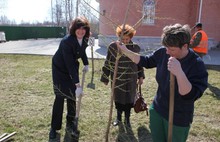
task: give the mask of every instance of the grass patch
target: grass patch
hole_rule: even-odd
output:
[[[0,116],[0,135],[7,132],[8,133],[15,131],[18,133],[13,137],[14,141],[21,141],[43,142],[48,141],[48,134],[50,126],[52,105],[54,100],[54,96],[52,87],[51,68],[51,56],[16,55],[0,54],[0,106],[1,115]],[[108,118],[110,105],[110,86],[107,87],[100,82],[101,68],[105,60],[95,60],[95,71],[93,83],[95,84],[95,89],[89,88],[87,86],[91,81],[92,71],[90,62],[90,71],[86,74],[85,91],[85,95],[82,100],[82,104],[79,121],[79,129],[81,130],[80,141],[87,142],[100,142],[104,141]],[[202,98],[197,101],[195,105],[195,114],[194,121],[191,127],[188,142],[196,141],[211,142],[220,142],[220,87],[220,67],[216,67],[213,69],[209,67],[208,69],[209,75],[209,86]],[[110,141],[117,141],[118,138],[123,138],[127,142],[136,140],[141,142],[152,141],[151,138],[149,126],[149,119],[144,112],[137,114],[132,111],[131,116],[132,131],[127,135],[120,133],[117,127],[111,127],[109,137]],[[155,94],[157,86],[155,79],[155,69],[144,70],[146,77],[142,91],[144,96],[148,103],[150,104]],[[65,110],[63,124],[62,128],[60,132],[63,141],[65,129],[65,121],[66,105]],[[115,110],[113,110],[114,115],[113,120],[115,119]]]

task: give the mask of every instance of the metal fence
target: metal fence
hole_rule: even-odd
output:
[[[66,33],[66,27],[37,27],[29,26],[31,27],[19,26],[0,26],[0,31],[2,31],[6,34],[5,35],[7,41],[12,40],[29,39],[46,38],[62,38]]]

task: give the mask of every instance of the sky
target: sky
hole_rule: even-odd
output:
[[[51,21],[51,0],[7,0],[7,8],[5,14],[8,18],[8,19],[13,20],[13,19],[17,22],[15,23],[20,23],[21,21],[28,22],[32,23],[37,21],[40,22],[47,21]],[[97,3],[98,4],[95,0],[92,0],[92,6],[97,7]]]

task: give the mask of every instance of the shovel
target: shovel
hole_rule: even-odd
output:
[[[169,123],[168,128],[168,142],[172,142],[173,125],[174,105],[175,88],[175,77],[171,72],[170,74],[170,95],[169,110],[169,121],[168,125]]]
[[[94,75],[94,60],[93,53],[93,49],[95,38],[94,37],[90,37],[89,39],[89,43],[91,47],[91,52],[92,66],[92,76],[91,81],[87,86],[87,88],[95,89],[95,84],[93,83]]]
[[[94,73],[95,72],[92,72],[92,76],[91,81],[92,82],[88,83],[87,88],[90,88],[95,90],[95,84],[93,83]]]
[[[75,142],[78,142],[79,140],[80,131],[78,129],[78,123],[80,111],[81,105],[81,101],[83,94],[82,94],[77,98],[75,99],[77,100],[76,107],[76,114],[74,124],[74,130],[72,134],[71,133],[71,137],[67,136],[68,138],[66,139],[68,141],[67,139],[70,138],[68,139],[72,139],[70,141]],[[83,72],[81,86],[83,91],[83,89],[85,80],[85,76],[86,72],[84,70]]]

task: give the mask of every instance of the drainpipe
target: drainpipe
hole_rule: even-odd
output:
[[[200,0],[199,15],[198,22],[201,22],[201,18],[202,10],[202,6],[203,0]]]

